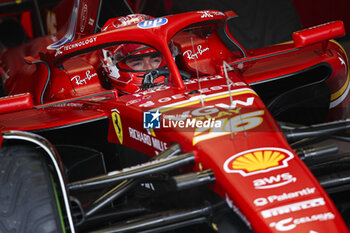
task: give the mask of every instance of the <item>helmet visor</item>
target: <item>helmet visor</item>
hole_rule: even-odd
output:
[[[156,52],[155,52],[150,53],[137,55],[133,55],[125,58],[122,62],[124,64],[132,71],[148,71],[156,69],[160,67],[162,63],[163,59],[163,58],[160,53]]]

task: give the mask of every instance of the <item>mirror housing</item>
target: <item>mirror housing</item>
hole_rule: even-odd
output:
[[[325,41],[327,41],[334,38],[340,37],[345,35],[345,30],[344,25],[342,21],[334,21],[328,23],[298,31],[293,33],[293,39],[295,47],[302,47],[320,42]]]

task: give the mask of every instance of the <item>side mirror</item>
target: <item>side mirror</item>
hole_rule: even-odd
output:
[[[299,31],[293,33],[293,37],[294,45],[297,47],[302,47],[320,42],[325,41],[327,41],[334,38],[340,37],[345,35],[345,30],[344,25],[342,21],[334,21],[328,23],[313,27]]]
[[[32,96],[30,93],[23,93],[25,94],[12,95],[0,98],[0,114],[23,110],[30,109],[34,106]]]

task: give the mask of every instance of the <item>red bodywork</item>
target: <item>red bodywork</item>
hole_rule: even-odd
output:
[[[1,56],[1,66],[4,86],[9,97],[0,98],[0,130],[23,130],[27,131],[67,126],[106,117],[110,118],[108,140],[140,151],[151,156],[165,149],[173,142],[179,142],[184,152],[194,151],[196,158],[195,170],[212,169],[217,180],[212,188],[225,199],[230,206],[237,206],[256,232],[349,232],[331,200],[306,166],[288,144],[277,123],[257,94],[249,85],[299,72],[324,62],[331,67],[332,72],[327,81],[331,94],[329,119],[343,119],[348,109],[348,64],[345,52],[336,42],[328,40],[345,34],[342,22],[336,22],[294,34],[294,42],[248,51],[245,58],[239,51],[233,52],[226,48],[215,33],[204,37],[193,35],[193,44],[186,39],[188,32],[184,31],[173,37],[179,31],[191,24],[199,24],[207,21],[222,24],[228,16],[216,11],[186,13],[164,17],[168,23],[147,29],[140,29],[137,24],[115,30],[87,36],[64,45],[56,50],[47,50],[46,46],[54,42],[51,36],[36,39],[25,45],[8,51]],[[123,41],[143,42],[159,50],[165,57],[170,74],[168,84],[141,91],[134,94],[119,96],[116,90],[103,88],[103,76],[99,49]],[[218,132],[204,126],[182,129],[168,124],[169,128],[147,130],[143,128],[143,112],[158,110],[163,115],[183,115],[184,119],[215,120],[222,123]],[[193,78],[183,81],[168,46],[172,38],[175,45],[180,49],[182,69],[190,73]],[[224,61],[233,69],[228,73],[230,85],[225,76]]]

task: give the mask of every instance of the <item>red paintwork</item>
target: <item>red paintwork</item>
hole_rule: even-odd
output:
[[[98,9],[99,7],[99,1],[91,0],[84,0],[79,3],[80,4],[79,8],[77,26],[77,33],[76,38],[81,38],[87,35],[93,34],[95,26],[95,22],[90,20],[96,18]],[[61,11],[56,11],[59,12]]]
[[[28,44],[5,53],[1,58],[1,67],[6,75],[4,80],[7,93],[13,95],[29,91],[34,101],[33,108],[4,113],[0,115],[0,130],[31,130],[63,126],[105,117],[110,117],[108,141],[115,143],[120,143],[152,156],[168,147],[171,142],[179,142],[184,152],[194,151],[196,155],[196,164],[193,170],[212,169],[217,179],[213,189],[230,204],[234,203],[248,220],[255,232],[279,232],[284,229],[290,232],[349,232],[331,200],[305,165],[291,148],[281,132],[276,122],[256,93],[250,88],[248,84],[300,71],[322,62],[328,63],[334,71],[327,82],[331,91],[333,105],[330,117],[338,119],[344,117],[347,107],[348,63],[345,54],[339,45],[334,42],[324,43],[323,30],[335,29],[339,32],[339,25],[331,25],[326,29],[316,29],[317,36],[312,39],[312,43],[303,41],[247,51],[249,57],[241,58],[240,52],[230,52],[218,38],[216,33],[202,37],[194,35],[193,45],[188,40],[188,32],[176,33],[190,24],[213,20],[222,24],[227,17],[223,13],[216,11],[194,12],[168,16],[166,24],[148,29],[142,29],[135,25],[93,35],[69,43],[54,51],[47,51],[46,46],[53,42],[46,38],[34,40]],[[148,89],[134,94],[119,96],[115,90],[107,90],[102,87],[103,78],[98,49],[123,41],[143,42],[156,48],[164,55],[170,72],[169,84]],[[206,120],[214,118],[222,123],[222,130],[218,133],[199,127],[183,129],[175,126],[147,131],[143,127],[143,111],[159,111],[164,115],[192,115],[186,118]],[[178,46],[180,55],[176,58],[182,69],[192,74],[192,79],[183,82],[168,46],[172,37],[174,45]],[[263,202],[274,195],[280,195],[302,191],[309,190],[307,194],[286,199]],[[276,164],[268,163],[256,168],[268,154],[272,150],[282,155],[275,160]],[[117,136],[111,116],[115,111],[120,115],[122,133]],[[229,90],[223,67],[223,61],[230,63],[234,69],[227,74],[232,82]],[[235,162],[245,157],[255,157],[255,161],[240,168]],[[49,85],[45,91],[42,105],[40,98],[50,68],[51,73]],[[278,213],[274,216],[269,216],[274,207],[291,213]],[[230,103],[229,92],[237,108],[227,110]],[[311,39],[313,29],[300,33]],[[27,63],[20,62],[19,56],[26,56]],[[202,94],[191,94],[193,90],[199,90],[200,85]],[[32,65],[26,64],[37,62],[44,59],[49,68],[42,62]],[[196,66],[201,77],[197,78]],[[231,129],[234,133],[229,133],[226,129]],[[267,184],[275,187],[266,188]],[[285,206],[292,204],[293,208]]]
[[[14,95],[7,97],[0,98],[0,114],[6,113],[9,112],[19,111],[27,109],[31,109],[33,106],[33,102],[32,97],[30,93],[26,93],[24,94]]]
[[[295,46],[300,47],[316,43],[321,41],[325,41],[330,39],[342,36],[345,34],[344,25],[342,21],[336,21],[334,22],[333,22],[322,25],[305,30],[293,33],[293,40],[295,44]]]
[[[28,10],[27,12],[23,12],[21,15],[21,24],[28,37],[32,39],[34,38],[33,32],[33,28],[31,20],[31,14]]]

